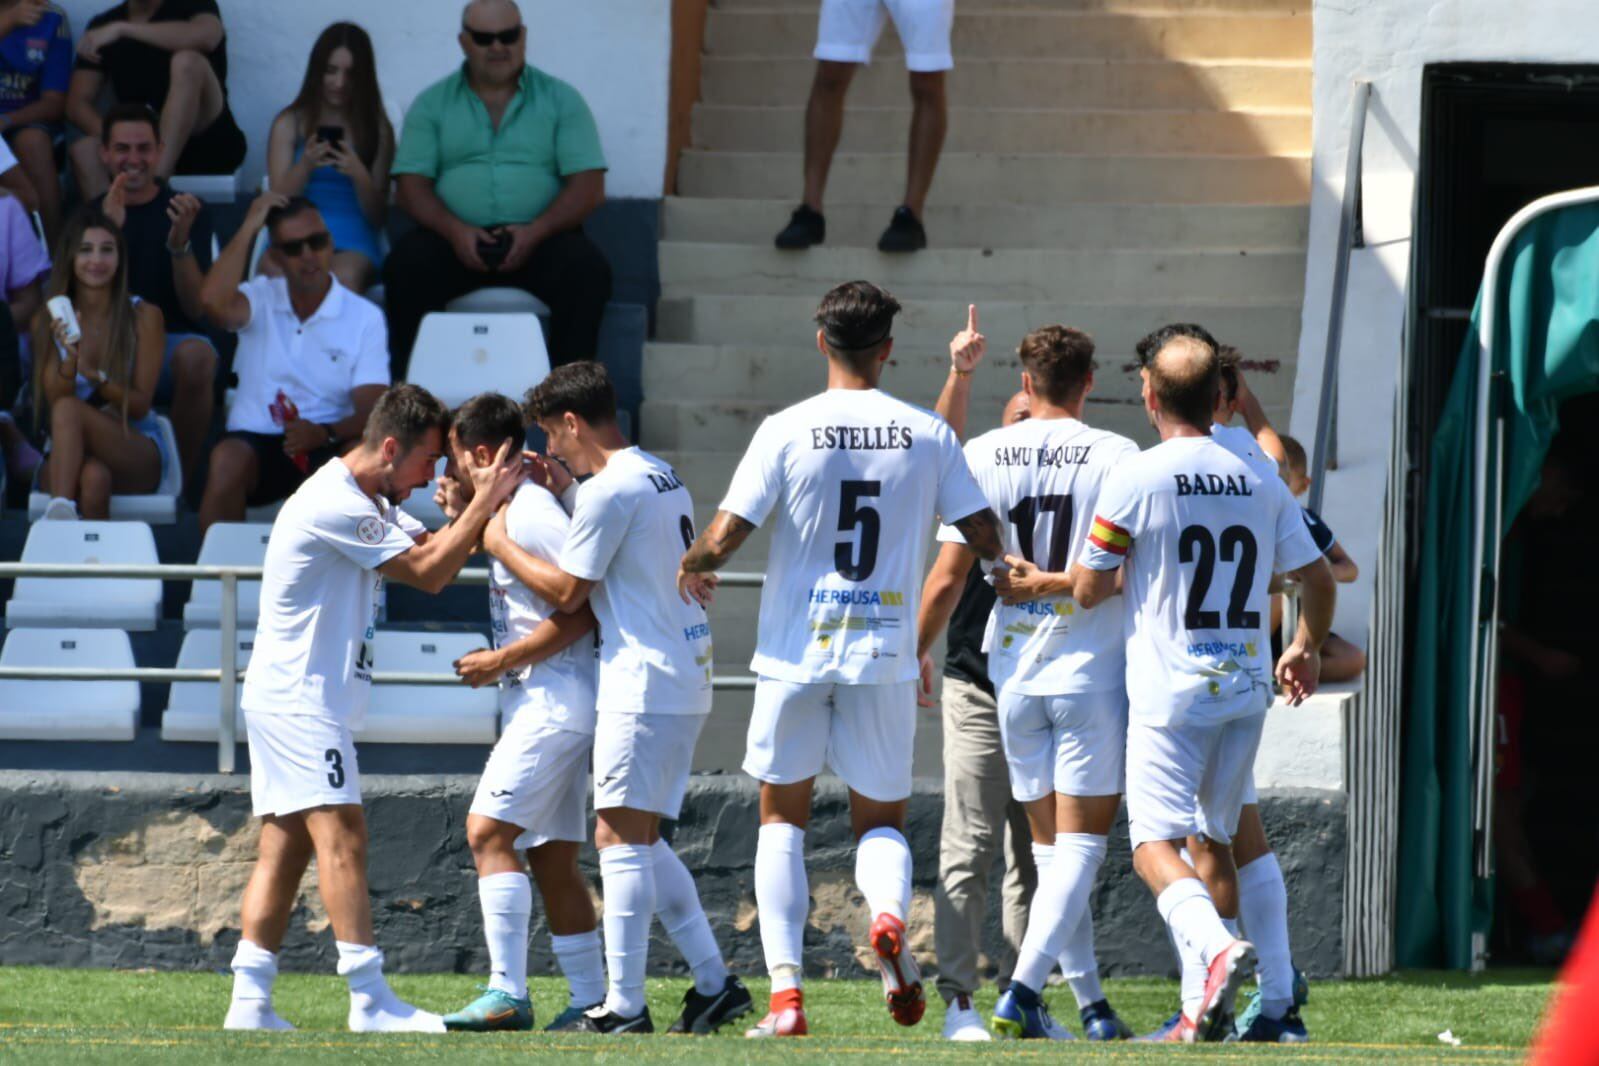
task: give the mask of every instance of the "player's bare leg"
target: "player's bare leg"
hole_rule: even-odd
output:
[[[304,812],[304,821],[315,850],[322,899],[336,938],[339,955],[338,972],[348,980],[352,997],[348,1022],[352,1031],[410,1031],[443,1032],[442,1018],[401,1001],[388,986],[382,972],[383,954],[375,945],[366,872],[367,832],[363,809],[355,803],[314,808]]]
[[[855,872],[857,884],[874,916],[869,939],[878,961],[890,1014],[900,1026],[917,1025],[925,1011],[925,997],[918,966],[910,950],[906,926],[911,897],[912,857],[904,832],[908,800],[877,801],[850,790],[852,830],[858,841]]]
[[[232,961],[234,980],[232,1001],[224,1023],[225,1030],[290,1029],[294,1028],[275,1014],[271,1000],[272,987],[277,974],[277,953],[281,947],[298,891],[312,853],[312,843],[301,815],[263,817],[258,846],[258,857],[241,904],[241,939]]]

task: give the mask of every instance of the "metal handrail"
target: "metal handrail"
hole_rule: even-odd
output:
[[[120,668],[65,668],[0,666],[0,680],[134,681],[152,683],[219,682],[218,773],[234,773],[237,738],[236,706],[238,678],[237,656],[237,585],[240,580],[261,580],[264,567],[166,564],[65,564],[16,562],[0,564],[0,579],[39,578],[221,581],[220,639],[220,669],[187,669],[144,667]],[[372,683],[441,686],[463,684],[456,675],[439,673],[374,672]],[[764,573],[730,572],[718,575],[723,588],[758,588],[764,586]],[[754,676],[712,676],[713,690],[748,691],[755,687]],[[490,572],[482,568],[460,570],[452,584],[487,585]]]

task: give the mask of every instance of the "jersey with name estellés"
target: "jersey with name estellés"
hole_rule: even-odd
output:
[[[966,461],[1002,524],[1006,554],[1021,557],[1048,572],[1064,573],[1078,557],[1088,535],[1099,493],[1109,472],[1139,451],[1133,441],[1070,418],[1028,420],[984,434],[966,444]],[[1052,695],[1120,688],[1124,684],[1125,656],[1121,597],[1113,597],[1087,611],[1065,596],[1012,605],[996,602],[986,642],[991,680],[1024,695]],[[945,525],[939,532],[940,541],[965,542],[959,531]]]
[[[273,525],[264,561],[258,624],[241,696],[241,708],[251,714],[308,714],[334,718],[354,730],[365,718],[373,669],[372,648],[382,578],[376,568],[412,547],[423,525],[388,501],[367,496],[341,458],[332,460],[311,475],[285,503]]]
[[[500,704],[503,728],[517,714],[530,712],[549,725],[573,732],[594,733],[597,649],[591,632],[558,653],[534,665],[507,672],[500,681]],[[525,482],[514,494],[505,514],[507,535],[526,552],[553,565],[558,565],[571,522],[561,503],[544,488]],[[492,636],[496,649],[523,639],[556,613],[555,608],[516,579],[505,565],[495,559],[491,561],[489,595]]]
[[[570,575],[597,583],[589,598],[599,624],[600,658],[597,709],[608,713],[707,714],[711,707],[712,639],[706,612],[698,605],[684,602],[675,583],[681,556],[694,539],[693,504],[690,494],[673,469],[660,459],[633,446],[611,456],[604,469],[580,485],[559,567]]]
[[[773,516],[772,537],[752,668],[758,676],[799,683],[883,684],[916,678],[916,618],[928,542],[935,516],[954,523],[988,507],[968,468],[955,435],[941,417],[876,390],[834,389],[769,416],[757,430],[720,507],[758,526]]]
[[[1268,611],[1270,575],[1305,567],[1320,555],[1303,522],[1299,507],[1279,477],[1266,476],[1210,436],[1174,438],[1126,461],[1111,475],[1101,495],[1082,561],[1086,567],[1107,571],[1123,565],[1127,644],[1127,683],[1131,716],[1157,724],[1209,724],[1265,711],[1271,702],[1274,664],[1261,628]]]

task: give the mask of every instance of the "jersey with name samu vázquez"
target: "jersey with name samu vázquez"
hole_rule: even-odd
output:
[[[984,434],[966,444],[966,461],[1002,524],[1006,554],[1021,557],[1049,572],[1064,573],[1081,553],[1104,480],[1113,468],[1139,452],[1133,441],[1070,418],[1028,420]],[[1124,683],[1125,663],[1122,600],[1116,596],[1087,611],[1066,596],[1013,605],[995,602],[985,643],[992,682],[1022,694],[1043,696],[1121,688]],[[939,541],[965,543],[959,531],[946,525],[939,530]]]
[[[775,514],[753,669],[758,676],[798,683],[884,684],[912,680],[918,675],[915,626],[929,534],[936,516],[956,522],[986,508],[988,503],[969,471],[954,433],[940,417],[876,390],[831,389],[768,417],[758,428],[720,507],[758,526]]]
[[[1127,646],[1127,685],[1132,718],[1156,724],[1213,724],[1265,711],[1272,698],[1274,664],[1261,625],[1269,609],[1270,576],[1313,563],[1320,555],[1303,522],[1299,507],[1278,476],[1265,477],[1245,460],[1208,436],[1173,438],[1124,462],[1107,480],[1081,560],[1084,566],[1102,571],[1123,567]]]
[[[694,539],[693,502],[686,487],[669,464],[633,446],[612,455],[604,468],[578,487],[571,523],[558,565],[568,574],[597,583],[589,598],[599,624],[600,654],[597,710],[610,713],[702,715],[711,709],[712,644],[710,627],[703,607],[682,600],[675,583],[682,554]]]

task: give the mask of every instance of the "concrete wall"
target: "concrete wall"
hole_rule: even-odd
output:
[[[238,940],[238,904],[253,861],[254,833],[245,780],[215,776],[0,772],[0,964],[224,969]],[[483,973],[487,968],[473,870],[462,829],[475,778],[375,776],[363,780],[371,840],[369,867],[377,936],[394,970]],[[753,898],[753,861],[757,826],[755,785],[743,777],[697,776],[674,838],[697,883],[731,967],[745,975],[764,972]],[[1296,962],[1311,975],[1335,975],[1342,965],[1343,874],[1346,852],[1344,799],[1337,791],[1281,790],[1263,795],[1263,812],[1288,880]],[[869,917],[855,886],[843,787],[824,779],[807,843],[812,907],[805,940],[809,973],[868,978],[862,950]],[[1132,876],[1125,823],[1113,833],[1107,865],[1094,897],[1100,958],[1107,974],[1175,973],[1166,939],[1148,891]],[[908,828],[916,858],[912,947],[931,964],[933,903],[942,802],[936,783],[918,782]],[[330,972],[336,960],[331,932],[315,892],[314,867],[305,884],[283,953],[285,969]],[[555,973],[546,932],[535,909],[532,973]],[[681,962],[658,931],[651,958],[654,972],[682,972]],[[985,946],[992,957],[1001,949],[994,905]],[[585,859],[588,880],[597,893],[598,879],[591,852]]]
[[[342,20],[358,22],[372,35],[386,104],[397,129],[403,112],[418,92],[453,69],[462,57],[456,40],[461,2],[450,0],[218,0],[228,32],[230,92],[235,113],[252,146],[245,170],[253,184],[263,172],[267,131],[275,114],[292,99],[300,84],[311,45],[324,26]],[[609,163],[608,192],[612,197],[660,197],[666,159],[670,40],[670,5],[663,0],[520,0],[529,35],[529,62],[577,86],[594,112]],[[91,16],[111,6],[110,0],[57,0],[70,15],[75,34],[81,34]]]

